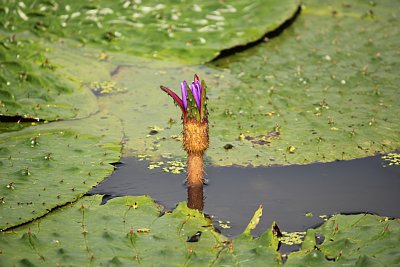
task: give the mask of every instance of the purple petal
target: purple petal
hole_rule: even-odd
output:
[[[187,107],[187,85],[186,81],[183,81],[181,84],[182,99],[184,108],[186,111]]]
[[[199,99],[201,103],[202,89],[201,84],[199,79],[197,75],[198,74],[194,74],[194,79],[193,83],[197,86],[196,87],[199,98]]]
[[[179,105],[182,110],[183,113],[185,114],[186,109],[184,109],[184,105],[182,100],[180,99],[178,95],[176,95],[173,91],[166,87],[161,85],[160,88],[173,98],[174,101]]]
[[[189,87],[191,91],[193,96],[194,96],[194,97],[196,101],[197,95],[197,90],[195,90],[193,82]]]
[[[198,90],[200,102],[200,104],[202,100],[201,96],[202,98],[202,87],[200,82],[198,80],[197,84],[198,86]]]
[[[200,112],[202,100],[202,87],[199,81],[197,81],[199,80],[195,81],[196,89],[197,89],[198,101],[198,106]]]
[[[193,82],[191,88],[191,90],[194,96],[198,109],[200,110],[200,105],[201,103],[200,99],[201,95],[199,93],[199,88],[198,83]]]

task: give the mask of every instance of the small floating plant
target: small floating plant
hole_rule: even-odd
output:
[[[188,156],[187,169],[187,183],[189,187],[202,186],[204,182],[204,169],[203,156],[209,145],[208,122],[208,113],[206,105],[207,100],[206,93],[206,86],[204,80],[200,82],[199,78],[195,73],[193,82],[189,84],[185,81],[181,82],[181,90],[182,98],[165,86],[160,86],[160,88],[173,98],[174,102],[180,107],[182,112],[183,132],[183,147]]]

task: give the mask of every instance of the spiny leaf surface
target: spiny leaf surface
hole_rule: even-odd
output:
[[[7,1],[3,4],[0,28],[5,31],[14,32],[29,31],[39,36],[52,40],[62,37],[77,40],[84,44],[92,44],[107,50],[122,51],[136,55],[172,61],[179,61],[194,64],[208,61],[218,55],[221,50],[248,43],[261,38],[264,34],[277,28],[294,14],[298,7],[298,2],[289,0],[265,0],[261,1],[237,0],[226,2],[209,0],[200,2],[191,0],[181,1],[117,1],[96,0],[89,3],[69,0],[61,2],[35,1]]]
[[[276,248],[271,241],[264,240],[264,242],[254,241],[250,238],[235,242],[233,247],[228,239],[215,231],[211,225],[211,221],[198,211],[188,209],[185,203],[180,203],[172,212],[168,212],[160,217],[161,207],[153,202],[150,197],[142,196],[135,197],[129,196],[112,199],[104,205],[99,205],[103,196],[97,196],[85,197],[73,204],[63,207],[40,219],[22,227],[0,233],[0,265],[5,266],[28,264],[33,266],[52,265],[131,265],[196,266],[219,265],[219,262],[241,262],[245,266],[250,266],[253,260],[268,262],[278,262]],[[201,231],[201,235],[196,242],[187,242],[188,238]]]
[[[108,142],[98,136],[85,134],[85,131],[78,131],[70,127],[66,127],[64,122],[64,128],[59,125],[42,125],[25,129],[20,131],[0,134],[0,199],[0,229],[6,229],[29,221],[33,219],[44,215],[54,208],[69,202],[75,201],[112,172],[114,168],[110,163],[119,161],[120,149],[119,139]],[[52,126],[56,129],[48,129]]]
[[[62,76],[59,72],[59,65],[55,65],[52,60],[48,58],[51,53],[47,48],[31,35],[30,38],[24,36],[8,34],[7,36],[0,32],[0,116],[19,116],[23,118],[31,118],[51,121],[54,120],[66,119],[87,116],[97,110],[96,100],[94,96],[90,91],[85,89],[76,81],[71,81],[70,76]]]
[[[305,238],[308,244],[302,247],[301,251],[290,254],[288,260],[285,265],[288,266],[394,266],[400,264],[400,254],[398,250],[400,243],[400,220],[387,218],[368,214],[361,214],[357,215],[335,215],[318,228],[309,230]],[[316,236],[323,237],[324,241],[320,244],[316,244]],[[314,245],[310,246],[311,239],[314,241]]]

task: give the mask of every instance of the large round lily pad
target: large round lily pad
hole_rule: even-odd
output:
[[[77,265],[134,265],[197,266],[252,266],[257,265],[284,266],[388,266],[399,264],[398,248],[400,229],[399,221],[373,215],[335,215],[320,227],[308,231],[300,251],[288,254],[288,262],[282,265],[281,254],[276,251],[279,243],[279,229],[275,224],[258,238],[253,238],[250,231],[255,228],[261,215],[262,209],[258,209],[247,227],[241,235],[231,240],[216,232],[211,225],[211,221],[198,211],[188,209],[185,203],[180,203],[175,209],[160,216],[162,207],[154,203],[151,198],[143,196],[134,197],[130,196],[112,199],[104,205],[100,205],[102,195],[81,198],[78,202],[63,207],[42,218],[23,226],[0,233],[0,262],[1,266],[28,265],[32,266],[72,264]]]
[[[191,63],[199,63],[208,61],[218,55],[221,50],[251,42],[260,38],[267,32],[277,28],[294,14],[298,7],[298,2],[290,0],[265,0],[261,1],[237,0],[228,2],[211,0],[205,1],[159,1],[155,0],[147,1],[115,1],[98,0],[89,2],[81,1],[64,1],[60,2],[38,1],[33,2],[19,1],[6,1],[0,11],[0,28],[6,31],[17,32],[29,30],[39,36],[51,39],[55,37],[64,37],[74,39],[84,43],[93,44],[106,50],[122,51],[146,57]]]
[[[357,215],[338,215],[334,216],[317,229],[310,229],[307,233],[305,240],[300,251],[295,253],[289,254],[288,260],[285,265],[290,266],[395,266],[400,264],[400,256],[398,249],[400,242],[400,223],[399,219],[390,219],[373,215],[363,214]]]
[[[185,155],[180,146],[181,127],[179,109],[174,108],[172,102],[159,88],[160,83],[178,91],[180,80],[190,80],[195,72],[208,84],[211,141],[206,160],[213,164],[224,165],[236,164],[241,165],[300,164],[318,161],[329,161],[354,158],[392,150],[399,146],[399,106],[396,101],[400,94],[396,89],[398,58],[396,34],[399,10],[388,3],[376,4],[358,2],[348,5],[333,3],[329,6],[321,6],[316,2],[311,1],[306,3],[302,13],[295,23],[280,36],[255,48],[204,66],[194,67],[142,59],[124,54],[103,53],[95,49],[74,48],[65,44],[52,45],[55,52],[51,54],[51,62],[65,67],[58,72],[74,77],[87,86],[105,93],[99,97],[100,109],[122,121],[125,138],[125,155],[144,155],[153,159],[168,158],[183,159]],[[87,100],[81,96],[79,104]]]
[[[273,233],[271,227],[261,238],[253,239],[250,234],[250,230],[258,224],[253,220],[245,233],[233,242],[215,231],[211,225],[211,221],[198,211],[188,209],[185,203],[180,203],[173,212],[168,212],[160,217],[161,207],[153,202],[151,198],[142,196],[136,197],[123,197],[110,200],[104,205],[100,205],[102,195],[83,198],[74,204],[65,206],[41,219],[24,226],[0,234],[0,265],[4,266],[23,265],[40,266],[45,265],[94,265],[99,266],[108,265],[115,266],[140,264],[146,266],[160,265],[169,266],[200,266],[219,265],[223,263],[230,263],[235,265],[248,266],[255,262],[261,262],[276,265],[281,261],[277,252],[278,239]]]
[[[212,65],[228,69],[241,81],[240,85],[222,91],[216,99],[210,98],[211,130],[210,135],[220,138],[212,146],[221,147],[226,143],[233,144],[233,149],[228,152],[221,150],[210,150],[208,155],[221,164],[243,164],[247,163],[255,165],[276,164],[301,164],[316,161],[330,161],[355,158],[389,151],[397,148],[400,144],[399,116],[400,108],[398,101],[400,97],[398,70],[400,66],[399,55],[399,3],[383,1],[375,4],[370,2],[358,1],[346,5],[339,2],[331,2],[329,6],[316,1],[306,1],[303,11],[295,23],[279,37],[240,54],[220,60]]]
[[[126,136],[125,155],[144,155],[153,159],[186,157],[180,145],[181,128],[179,109],[174,107],[172,101],[159,88],[160,83],[179,92],[179,81],[192,79],[193,73],[197,73],[208,85],[210,132],[210,147],[205,155],[208,162],[219,165],[247,165],[304,164],[317,161],[330,161],[363,157],[396,149],[400,145],[399,118],[398,91],[396,86],[398,61],[394,60],[397,50],[391,48],[397,43],[397,37],[388,29],[393,29],[397,19],[394,15],[398,10],[382,5],[371,6],[367,3],[355,3],[350,7],[339,4],[327,7],[310,2],[296,22],[280,36],[260,46],[202,67],[190,67],[174,64],[141,60],[133,57],[113,55],[109,63],[120,64],[112,70],[108,79],[114,81],[119,87],[126,88],[126,92],[99,97],[104,110],[122,119]],[[374,16],[367,16],[370,8],[375,11]]]
[[[90,130],[93,134],[87,134],[88,130],[78,131],[77,127],[66,122],[30,127],[20,131],[1,134],[0,143],[0,229],[6,229],[29,221],[33,219],[44,215],[53,209],[66,203],[74,201],[83,195],[112,172],[114,168],[110,163],[118,161],[120,154],[120,137],[113,139],[101,137],[101,132],[107,135],[107,131],[103,126],[100,131],[94,127]]]
[[[81,87],[79,82],[71,80],[68,76],[59,74],[59,66],[53,63],[48,57],[51,52],[47,49],[36,39],[31,36],[24,36],[23,34],[13,35],[4,35],[0,32],[0,116],[16,116],[24,118],[29,118],[45,120],[57,120],[81,117],[85,117],[97,110],[96,101],[94,95],[89,91]]]

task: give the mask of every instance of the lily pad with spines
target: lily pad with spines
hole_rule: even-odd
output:
[[[286,266],[395,266],[400,264],[400,254],[398,250],[400,243],[400,220],[387,218],[368,214],[361,214],[357,215],[335,215],[318,228],[308,230],[301,251],[289,254]]]
[[[400,231],[399,221],[368,214],[352,215],[335,215],[321,226],[308,231],[300,251],[288,254],[288,260],[283,264],[281,258],[281,253],[277,252],[279,241],[279,228],[274,224],[258,238],[252,238],[250,231],[257,225],[260,215],[260,208],[255,214],[245,231],[237,237],[231,240],[218,233],[213,229],[211,221],[198,211],[187,208],[186,203],[181,203],[171,212],[167,212],[160,216],[162,208],[148,196],[130,196],[115,198],[100,206],[102,196],[97,195],[83,198],[76,202],[55,210],[51,214],[20,227],[0,233],[0,262],[1,266],[26,265],[36,266],[47,265],[64,265],[72,262],[78,265],[155,265],[162,264],[166,266],[216,266],[229,265],[252,266],[256,265],[281,266],[390,266],[399,264],[398,246]]]
[[[52,52],[37,40],[28,39],[28,37],[14,34],[5,35],[0,32],[0,116],[17,117],[49,121],[73,118],[85,117],[97,110],[96,101],[94,95],[89,91],[81,87],[80,83],[71,79],[69,76],[59,74],[59,66],[54,63],[48,58]]]
[[[84,44],[92,44],[107,50],[120,51],[152,58],[196,64],[211,60],[223,50],[239,45],[243,45],[261,38],[264,34],[277,28],[296,13],[298,6],[298,1],[286,0],[241,1],[237,0],[227,2],[210,0],[201,2],[192,0],[182,1],[115,1],[97,0],[92,2],[72,1],[55,2],[43,1],[6,1],[0,11],[0,29],[14,33],[24,31],[29,31],[40,37],[47,37],[50,41],[59,38],[68,38],[77,40]]]
[[[83,198],[71,205],[67,205],[36,221],[13,230],[0,233],[0,262],[1,266],[26,265],[38,266],[45,265],[97,265],[124,265],[205,266],[226,262],[239,263],[243,266],[250,266],[254,260],[279,263],[277,248],[277,238],[272,235],[264,237],[255,242],[249,234],[240,240],[231,241],[214,230],[209,219],[196,210],[187,209],[186,203],[181,203],[171,212],[167,212],[160,217],[162,207],[156,204],[150,197],[142,196],[134,197],[130,196],[117,198],[110,200],[104,205],[100,205],[102,196],[97,195]]]
[[[337,1],[322,4],[317,1],[305,1],[302,13],[291,27],[287,29],[277,38],[241,53],[220,60],[209,65],[227,69],[240,80],[241,84],[220,92],[217,99],[210,98],[209,110],[212,115],[210,135],[218,138],[210,141],[214,147],[222,147],[227,143],[232,144],[234,148],[228,151],[210,149],[208,155],[213,158],[220,164],[248,164],[257,165],[280,164],[303,164],[316,161],[323,162],[356,158],[395,150],[400,144],[399,118],[400,106],[397,100],[400,96],[398,70],[400,66],[399,55],[399,4],[392,1],[353,1],[347,5]]]
[[[160,63],[114,58],[114,62],[122,62],[111,78],[127,89],[126,93],[98,99],[106,109],[124,121],[125,132],[128,138],[124,151],[125,155],[145,155],[157,161],[161,156],[183,159],[184,155],[179,139],[181,130],[179,110],[170,103],[159,106],[159,99],[164,95],[157,87],[161,84],[178,91],[181,80],[191,80],[194,72],[206,81],[207,87],[210,130],[210,146],[206,154],[206,160],[212,164],[221,165],[274,165],[305,164],[318,161],[325,162],[363,157],[395,150],[400,144],[398,105],[399,92],[396,88],[398,62],[394,59],[398,50],[391,48],[397,44],[397,36],[392,32],[398,19],[395,15],[398,10],[387,5],[372,5],[355,1],[350,7],[333,2],[330,8],[311,1],[306,3],[303,11],[294,24],[283,32],[281,36],[242,53],[222,59],[204,67],[187,67],[177,64],[171,64],[167,67]],[[153,126],[162,129],[155,134],[148,135]],[[374,16],[367,16],[370,8],[375,11]]]
[[[63,122],[64,126],[53,124],[34,126],[15,132],[4,133],[0,135],[0,229],[2,230],[22,224],[44,215],[55,208],[76,200],[82,196],[111,173],[114,168],[110,163],[117,162],[120,156],[120,150],[119,139],[115,140],[104,138],[75,129],[74,125],[67,127],[68,123]],[[103,126],[102,132],[107,133]],[[96,133],[93,128],[91,133]]]

